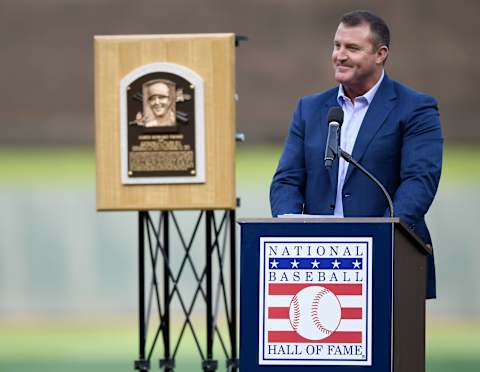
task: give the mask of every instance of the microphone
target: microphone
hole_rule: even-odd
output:
[[[344,118],[343,110],[338,106],[329,109],[328,114],[328,134],[326,143],[325,156],[324,155],[325,166],[327,169],[331,169],[333,162],[338,154],[339,142],[340,138],[339,136],[340,132],[340,128],[343,122],[343,116]]]

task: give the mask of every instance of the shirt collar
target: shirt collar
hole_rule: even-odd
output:
[[[373,87],[363,95],[358,97],[356,97],[356,99],[360,98],[364,98],[367,102],[368,106],[371,103],[383,79],[385,74],[383,69],[382,68],[382,73],[379,79]],[[337,97],[337,101],[341,106],[345,100],[350,98],[345,95],[344,90],[342,84],[340,84],[339,87]]]

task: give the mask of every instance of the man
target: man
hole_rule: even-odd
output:
[[[383,195],[374,183],[343,160],[336,160],[331,170],[327,171],[323,161],[328,128],[327,113],[331,107],[340,106],[344,112],[344,121],[341,130],[340,146],[381,181],[393,199],[395,213],[427,243],[432,243],[424,218],[432,202],[438,186],[441,170],[443,140],[440,125],[437,103],[432,97],[415,91],[389,78],[383,68],[388,56],[390,37],[388,27],[382,19],[368,11],[354,11],[342,17],[334,38],[332,57],[335,78],[339,86],[325,92],[301,98],[294,113],[282,156],[272,182],[270,193],[271,208],[273,216],[302,213],[324,215],[368,217],[389,215],[388,206]],[[428,259],[427,298],[435,298],[435,276],[433,258]]]
[[[173,126],[176,124],[175,111],[175,85],[171,82],[167,80],[159,80],[150,81],[144,85],[143,89],[144,99],[144,111],[143,116],[141,113],[137,114],[137,124],[147,127],[158,127]]]

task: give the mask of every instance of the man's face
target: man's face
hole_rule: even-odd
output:
[[[153,112],[156,117],[163,117],[168,111],[172,103],[170,95],[169,88],[166,84],[162,83],[156,83],[148,86],[148,102]]]
[[[375,84],[383,67],[383,63],[388,53],[388,48],[384,47],[377,48],[374,44],[374,39],[368,24],[362,24],[351,27],[340,23],[336,32],[334,39],[334,46],[332,54],[332,61],[334,69],[334,76],[336,81],[342,84],[345,88],[368,89]]]

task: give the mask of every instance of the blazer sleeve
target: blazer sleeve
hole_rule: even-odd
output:
[[[302,117],[302,99],[300,99],[294,112],[289,130],[278,166],[273,178],[270,189],[270,203],[273,217],[283,214],[291,213],[295,214],[302,213],[304,202],[304,194],[306,177],[304,151],[305,122]]]
[[[421,221],[428,210],[436,194],[440,178],[442,165],[442,152],[443,140],[437,103],[434,98],[426,95],[421,95],[403,124],[403,140],[401,152],[400,177],[400,184],[395,193],[393,198],[395,213],[402,220],[414,229],[417,222]],[[389,215],[387,210],[385,215]]]

